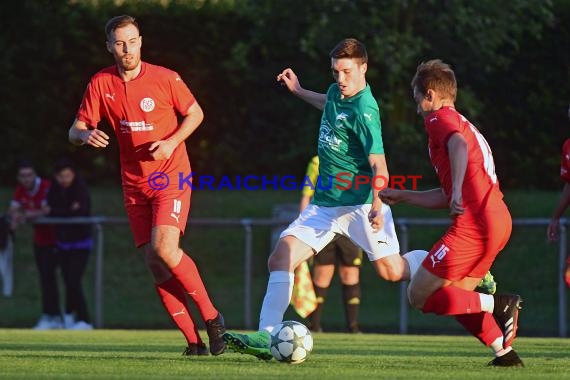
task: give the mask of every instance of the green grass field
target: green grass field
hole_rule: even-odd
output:
[[[229,352],[217,357],[183,357],[178,333],[174,331],[98,330],[87,332],[59,331],[36,331],[12,329],[0,329],[0,378],[5,379],[268,379],[473,379],[481,380],[502,379],[570,379],[569,340],[553,338],[519,338],[515,344],[526,368],[494,368],[485,366],[493,356],[472,337],[411,335],[365,334],[353,335],[337,333],[314,334],[315,348],[308,360],[300,365],[288,365],[274,361],[264,362],[250,356]]]

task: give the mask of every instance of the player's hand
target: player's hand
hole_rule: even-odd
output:
[[[371,210],[369,213],[368,217],[371,227],[374,232],[376,232],[382,228],[384,224],[383,216],[382,215],[380,210]]]
[[[292,69],[288,68],[276,76],[277,82],[286,87],[290,92],[294,93],[298,93],[301,89],[299,81],[296,75]]]
[[[465,210],[463,206],[462,195],[460,194],[453,194],[449,204],[450,211],[449,215],[453,217],[461,215],[465,212]]]
[[[376,232],[382,228],[383,228],[384,222],[383,217],[381,211],[382,203],[379,198],[374,198],[372,202],[371,209],[368,215],[368,218],[373,231]]]
[[[559,233],[560,223],[559,219],[555,219],[551,220],[547,228],[547,239],[550,241],[557,241],[559,238]]]
[[[388,187],[379,191],[378,195],[382,202],[389,205],[393,205],[398,203],[402,200],[401,198],[402,192],[401,190],[393,189]]]
[[[176,147],[174,143],[168,140],[160,140],[151,144],[149,148],[149,152],[153,159],[158,161],[159,160],[166,160],[170,158]]]
[[[98,129],[88,129],[80,131],[80,138],[83,144],[89,145],[98,148],[103,148],[108,146],[109,142],[109,136],[104,132]]]

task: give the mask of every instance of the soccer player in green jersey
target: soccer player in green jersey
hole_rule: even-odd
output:
[[[401,257],[390,207],[382,203],[378,195],[378,190],[387,185],[388,173],[383,146],[379,108],[365,77],[368,59],[365,45],[355,39],[349,38],[339,42],[330,53],[332,73],[335,81],[325,94],[303,89],[292,69],[287,68],[276,77],[293,94],[322,111],[318,143],[318,154],[320,162],[319,179],[315,185],[315,194],[312,202],[282,234],[268,261],[270,274],[260,316],[259,331],[251,334],[226,333],[223,338],[230,349],[266,360],[273,358],[269,349],[270,330],[281,321],[290,301],[294,279],[294,270],[299,264],[320,251],[338,234],[346,236],[363,249],[379,276],[388,281],[408,280],[427,255],[427,251],[412,251]]]

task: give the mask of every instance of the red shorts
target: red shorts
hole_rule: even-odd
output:
[[[179,228],[182,235],[186,226],[190,207],[191,189],[189,186],[184,186],[182,190],[176,188],[160,190],[154,190],[149,188],[129,189],[124,189],[124,198],[126,210],[132,232],[134,236],[135,245],[139,247],[151,241],[152,228],[159,225],[171,225]]]
[[[482,278],[489,270],[499,252],[504,248],[510,237],[512,229],[512,221],[509,211],[503,202],[493,208],[475,216],[464,215],[457,217],[441,239],[435,244],[422,264],[429,272],[441,278],[453,281],[459,281],[466,277]]]

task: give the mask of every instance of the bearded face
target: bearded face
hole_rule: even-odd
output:
[[[142,38],[136,26],[132,25],[128,25],[121,28],[116,29],[113,34],[113,38],[109,41],[107,41],[107,49],[113,56],[117,65],[124,71],[130,71],[136,69],[140,63],[141,57]]]

